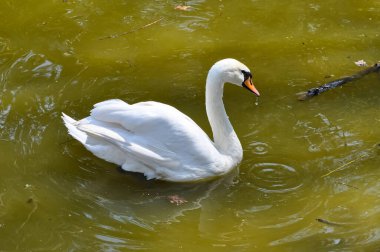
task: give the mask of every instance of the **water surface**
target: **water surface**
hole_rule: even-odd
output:
[[[380,143],[380,117],[379,76],[375,74],[306,102],[296,101],[296,93],[362,69],[353,63],[362,59],[371,65],[380,59],[380,2],[375,0],[349,1],[271,1],[257,0],[245,1],[201,0],[187,1],[188,11],[174,10],[182,1],[143,1],[5,0],[0,3],[0,195],[0,251],[125,251],[136,250],[159,251],[375,251],[380,249],[380,155],[376,144]],[[93,156],[67,134],[59,115],[63,111],[77,119],[86,116],[94,103],[111,98],[119,98],[131,103],[146,100],[155,100],[173,105],[194,119],[207,133],[211,134],[204,108],[204,81],[209,68],[216,60],[231,56],[245,63],[253,72],[256,85],[262,95],[259,99],[235,86],[226,86],[224,98],[227,111],[243,146],[244,158],[240,166],[227,176],[207,183],[191,184],[176,184],[145,180],[143,176],[119,172],[117,167]]]

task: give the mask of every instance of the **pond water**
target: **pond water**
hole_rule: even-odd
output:
[[[376,0],[346,1],[294,0],[290,1],[274,0],[229,1],[221,0],[166,1],[90,0],[3,0],[0,4],[0,190],[0,251],[126,251],[135,250],[158,251],[380,251],[380,152],[376,145],[380,143],[380,80],[378,74],[369,75],[358,81],[304,102],[297,101],[295,94],[334,79],[363,70],[354,63],[362,59],[370,65],[380,60],[380,2]],[[243,146],[245,156],[240,166],[225,177],[204,183],[179,184],[145,180],[143,176],[120,172],[116,166],[96,158],[68,135],[60,117],[62,111],[78,119],[86,116],[94,103],[111,98],[119,98],[131,103],[147,100],[155,100],[175,106],[195,120],[207,133],[211,134],[204,107],[204,87],[207,71],[214,62],[225,57],[233,57],[245,63],[253,72],[256,85],[262,96],[258,98],[234,86],[226,86],[224,100],[227,112]],[[178,5],[191,6],[186,10],[174,9]]]

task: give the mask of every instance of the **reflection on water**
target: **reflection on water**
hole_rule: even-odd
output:
[[[298,121],[294,128],[295,131],[300,131],[300,136],[298,137],[305,139],[309,144],[308,150],[311,152],[329,151],[345,147],[352,147],[356,146],[360,147],[362,145],[362,141],[358,141],[352,133],[348,131],[345,131],[342,127],[331,122],[324,114],[318,113],[314,118],[318,118],[318,122],[313,125],[313,122],[309,121]]]
[[[224,191],[233,185],[239,170],[237,170],[220,179],[204,183],[192,184],[177,184],[155,181],[146,181],[141,175],[117,171],[111,164],[107,168],[112,169],[104,174],[104,163],[100,161],[101,167],[86,158],[81,160],[79,166],[85,172],[76,180],[76,184],[69,197],[66,196],[64,200],[69,200],[72,206],[67,213],[69,220],[75,227],[81,234],[81,239],[90,239],[94,244],[93,236],[97,239],[95,246],[101,248],[106,247],[113,250],[118,248],[141,249],[154,248],[155,242],[149,239],[162,229],[162,225],[171,225],[175,223],[181,223],[181,218],[185,218],[188,212],[197,210],[214,212],[213,204],[209,210],[206,203],[216,192]],[[77,222],[82,224],[84,220],[87,224],[77,226]],[[173,202],[173,198],[182,200]],[[64,195],[63,188],[59,194]],[[54,179],[53,184],[58,182]],[[78,149],[82,147],[78,145]]]
[[[191,8],[187,11],[176,10],[177,1],[49,1],[41,2],[27,1],[1,1],[0,9],[0,110],[0,251],[123,251],[136,250],[169,251],[375,251],[380,248],[380,216],[379,151],[374,146],[380,142],[380,99],[376,87],[378,76],[371,76],[302,103],[297,101],[294,94],[332,79],[359,71],[354,61],[363,60],[371,64],[379,60],[380,24],[380,5],[378,1],[349,1],[343,5],[337,2],[294,1],[290,4],[282,1],[252,1],[244,3],[195,0],[186,2]],[[243,145],[244,157],[242,164],[227,176],[206,183],[176,184],[145,180],[142,175],[119,172],[117,167],[96,158],[70,137],[61,122],[60,115],[63,111],[78,119],[87,115],[93,104],[105,99],[120,98],[132,103],[144,100],[157,100],[174,106],[187,114],[211,135],[204,109],[204,83],[208,68],[217,60],[227,57],[238,58],[250,67],[262,96],[258,100],[237,87],[226,87],[224,98],[226,109]],[[163,19],[147,28],[141,28],[159,18]],[[124,34],[116,38],[100,39],[111,35]]]
[[[125,223],[129,222],[150,230],[154,229],[151,225],[164,222],[169,223],[174,221],[178,221],[178,217],[184,215],[186,211],[197,209],[202,206],[202,201],[207,199],[212,191],[221,185],[225,186],[232,184],[232,180],[236,173],[236,171],[225,177],[211,182],[195,184],[172,184],[160,182],[147,182],[142,176],[129,174],[118,176],[131,176],[134,180],[133,176],[138,176],[137,181],[129,181],[127,193],[125,183],[111,186],[112,181],[97,181],[99,180],[81,182],[74,191],[77,196],[82,199],[86,199],[94,203],[101,209],[110,211],[110,216],[114,219]],[[176,198],[182,199],[178,201],[172,200]]]

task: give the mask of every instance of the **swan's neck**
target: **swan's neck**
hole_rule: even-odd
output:
[[[223,98],[223,94],[224,82],[218,74],[210,71],[207,77],[206,86],[206,109],[208,118],[212,129],[214,141],[216,147],[221,154],[229,156],[233,159],[234,163],[240,162],[242,158],[242,148],[239,140],[229,120],[225,110],[222,98]]]

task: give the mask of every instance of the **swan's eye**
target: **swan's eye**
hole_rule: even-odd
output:
[[[240,71],[243,73],[244,77],[244,81],[245,81],[250,78],[252,78],[252,74],[250,72],[243,70]]]

